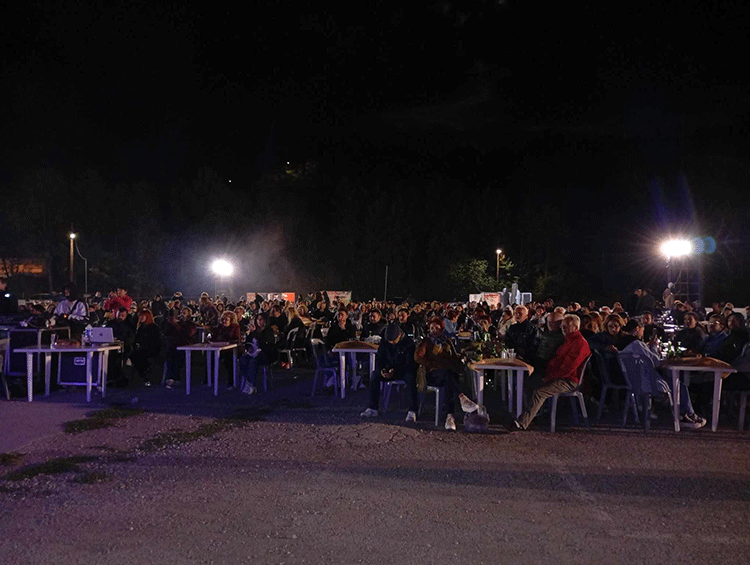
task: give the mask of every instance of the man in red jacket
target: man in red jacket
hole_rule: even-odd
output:
[[[532,395],[531,406],[513,424],[516,429],[527,429],[547,398],[560,394],[574,391],[578,384],[580,369],[587,358],[592,354],[587,342],[580,332],[580,317],[570,314],[563,318],[561,328],[566,340],[559,348],[547,366],[542,386],[535,390]]]
[[[127,295],[127,290],[122,287],[117,287],[117,295],[105,301],[104,311],[117,312],[121,308],[129,310],[132,303],[132,298]]]

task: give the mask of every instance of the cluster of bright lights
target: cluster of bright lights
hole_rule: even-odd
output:
[[[661,254],[668,258],[675,257],[680,257],[689,255],[693,253],[693,245],[691,241],[687,240],[669,240],[663,243],[660,248]]]
[[[232,275],[234,270],[232,264],[227,261],[223,259],[218,259],[213,262],[211,267],[214,274],[221,277],[228,277]]]

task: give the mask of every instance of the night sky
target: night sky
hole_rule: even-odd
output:
[[[72,176],[93,168],[111,183],[146,181],[163,191],[177,178],[193,179],[199,166],[211,167],[222,178],[249,188],[261,176],[289,163],[316,162],[330,176],[365,172],[386,163],[395,171],[422,165],[470,188],[451,197],[472,199],[472,187],[485,188],[511,211],[510,227],[514,233],[537,229],[535,210],[554,209],[570,249],[568,267],[606,287],[605,296],[639,280],[636,271],[648,270],[653,285],[662,284],[652,257],[655,242],[671,232],[715,236],[719,245],[712,264],[723,269],[718,290],[747,298],[744,282],[748,210],[744,196],[750,170],[748,133],[749,11],[745,2],[668,2],[644,8],[637,3],[559,3],[479,0],[455,2],[369,2],[333,10],[319,5],[260,2],[227,7],[213,2],[184,6],[155,2],[26,2],[4,7],[2,182],[7,184],[35,167],[52,167]],[[521,242],[509,237],[509,253],[522,256]],[[417,189],[400,195],[407,199],[425,198]],[[487,260],[499,243],[491,241]]]

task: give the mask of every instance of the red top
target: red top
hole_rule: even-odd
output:
[[[104,304],[104,311],[112,311],[116,312],[122,307],[129,310],[130,307],[133,301],[132,298],[127,295],[123,296],[116,296],[113,298],[106,300]]]
[[[545,376],[543,380],[546,382],[557,379],[568,379],[577,383],[579,380],[579,373],[581,368],[587,357],[591,355],[591,351],[588,343],[579,331],[575,331],[565,336],[565,341],[560,347],[547,365]]]

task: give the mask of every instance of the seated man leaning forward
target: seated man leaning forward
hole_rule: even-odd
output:
[[[574,391],[578,385],[580,369],[587,358],[592,354],[587,342],[580,332],[580,317],[570,314],[563,318],[561,327],[565,340],[547,365],[542,385],[533,392],[530,407],[512,424],[515,429],[527,429],[547,398],[562,393],[566,393]]]
[[[410,406],[406,418],[406,422],[416,422],[416,416],[418,409],[418,395],[416,381],[416,372],[417,366],[414,360],[415,348],[415,343],[400,327],[398,323],[391,323],[387,327],[378,349],[375,360],[375,370],[371,377],[369,407],[361,413],[361,417],[373,417],[378,416],[378,412],[381,384],[383,380],[405,380],[409,393]]]

